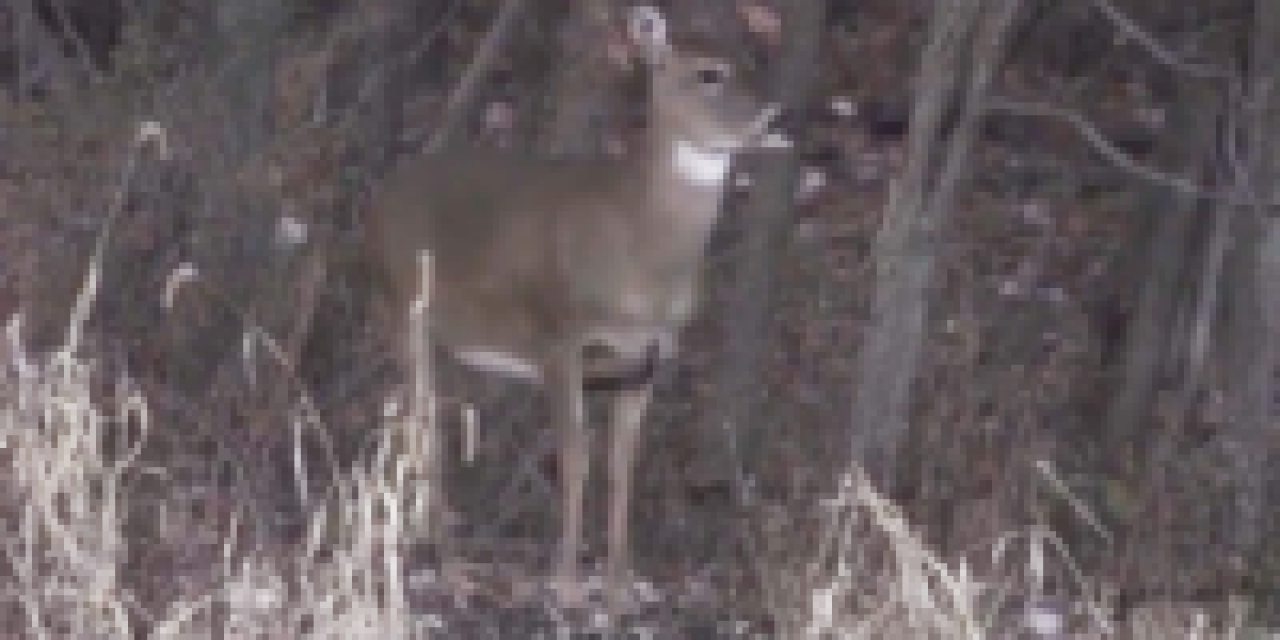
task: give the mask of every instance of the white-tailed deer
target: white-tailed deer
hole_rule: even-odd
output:
[[[652,7],[633,12],[629,40],[640,47],[648,72],[649,128],[647,141],[618,160],[536,159],[510,152],[472,150],[418,157],[403,164],[379,186],[368,213],[366,257],[386,291],[402,354],[409,354],[409,311],[420,290],[419,254],[425,250],[433,256],[427,334],[467,365],[542,382],[561,438],[562,528],[555,568],[561,599],[576,601],[584,487],[589,467],[583,387],[597,369],[596,355],[607,350],[614,362],[652,364],[656,350],[670,356],[678,333],[693,312],[704,247],[717,220],[733,153],[760,140],[776,112],[745,93],[726,61],[670,46],[664,20]],[[612,416],[608,535],[608,577],[612,593],[627,570],[627,520],[631,475],[639,430],[651,395],[651,379],[618,388]]]

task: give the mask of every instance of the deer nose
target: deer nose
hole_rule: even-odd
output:
[[[770,129],[779,118],[782,112],[781,106],[776,103],[770,103],[763,108],[755,118],[748,126],[744,138],[749,141],[754,142],[759,140],[768,134]]]

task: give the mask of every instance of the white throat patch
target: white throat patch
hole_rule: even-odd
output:
[[[677,173],[692,183],[699,186],[720,186],[726,178],[730,168],[732,157],[732,153],[725,151],[710,151],[701,149],[694,145],[683,141],[677,141],[674,150],[674,163]]]
[[[474,348],[454,352],[457,358],[464,364],[475,369],[522,379],[537,380],[541,378],[539,368],[532,363],[503,352],[481,348]]]

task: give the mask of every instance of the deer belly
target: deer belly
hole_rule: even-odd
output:
[[[674,354],[675,348],[673,332],[657,328],[599,329],[590,333],[585,343],[600,345],[606,348],[619,358],[629,360],[641,361],[649,357],[651,350],[656,346],[660,357],[667,358]]]
[[[455,357],[465,365],[473,368],[492,373],[530,380],[539,380],[541,376],[540,369],[533,363],[525,359],[505,352],[481,348],[468,348],[454,351]]]

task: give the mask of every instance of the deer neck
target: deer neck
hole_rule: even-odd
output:
[[[646,224],[651,225],[654,238],[665,238],[674,259],[683,256],[688,260],[697,260],[717,221],[732,160],[732,152],[703,147],[680,137],[655,135],[649,140],[648,159],[649,176],[646,198],[652,216],[646,216]]]

